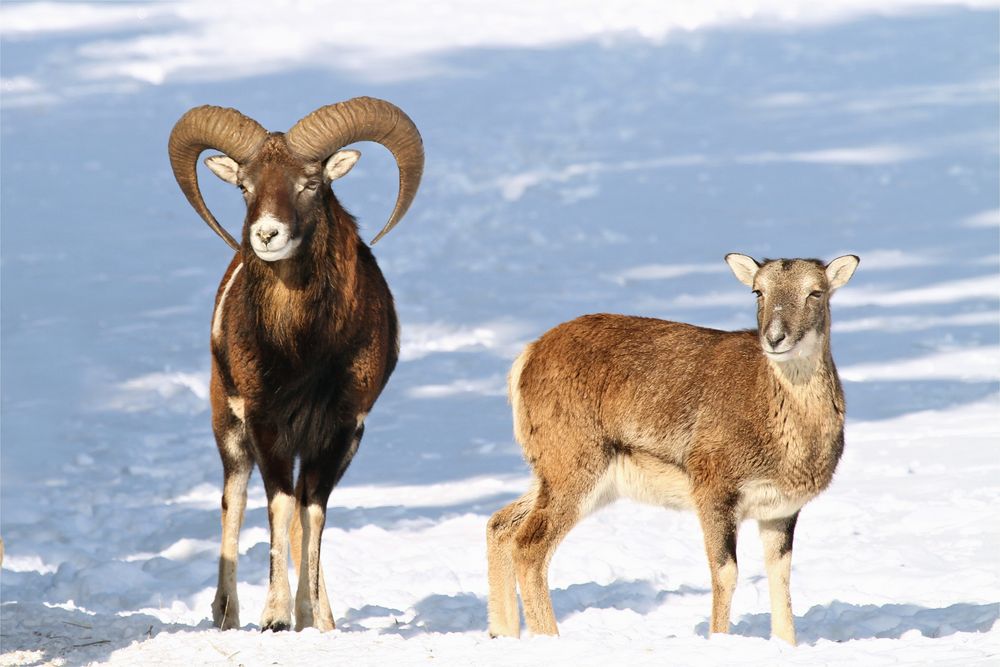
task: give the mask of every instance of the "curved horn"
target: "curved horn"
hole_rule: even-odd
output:
[[[392,152],[399,170],[399,191],[394,209],[388,221],[372,241],[373,245],[393,228],[405,214],[414,198],[421,179],[424,163],[424,154],[422,140],[416,126],[402,110],[387,101],[368,97],[359,97],[319,108],[297,122],[285,135],[289,146],[298,156],[311,161],[324,160],[342,147],[358,141],[373,141],[379,143]]]
[[[175,179],[191,205],[212,229],[235,250],[239,250],[239,244],[218,222],[209,210],[200,191],[197,176],[197,161],[200,154],[207,149],[217,150],[227,155],[238,163],[242,163],[251,157],[267,135],[267,131],[259,124],[234,109],[206,105],[194,108],[185,113],[174,126],[168,142],[168,151]]]

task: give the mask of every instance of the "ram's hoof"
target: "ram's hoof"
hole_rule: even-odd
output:
[[[285,621],[278,620],[274,620],[264,624],[261,629],[262,632],[269,630],[276,632],[282,631],[286,631],[290,629],[290,623]]]

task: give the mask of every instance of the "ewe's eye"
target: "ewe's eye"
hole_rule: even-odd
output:
[[[316,191],[319,186],[319,180],[311,180],[304,183],[302,187],[302,191],[310,191],[308,192]]]
[[[813,291],[808,295],[810,299],[811,298],[817,299],[822,297],[824,292],[820,291]]]

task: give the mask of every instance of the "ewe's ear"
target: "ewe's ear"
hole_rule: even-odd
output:
[[[360,152],[356,150],[341,150],[331,156],[324,165],[324,176],[327,181],[331,182],[340,178],[347,174],[353,167],[361,156]]]
[[[753,288],[754,277],[761,266],[751,257],[737,253],[731,253],[724,257],[737,279],[749,287]]]
[[[206,166],[216,175],[221,179],[233,185],[238,185],[238,173],[239,165],[233,160],[227,156],[222,155],[208,157],[205,161]]]
[[[852,255],[844,255],[833,260],[826,266],[825,271],[830,290],[835,290],[844,285],[849,281],[856,269],[860,261],[859,257]]]

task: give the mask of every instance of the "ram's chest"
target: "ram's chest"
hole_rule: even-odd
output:
[[[259,319],[260,333],[274,345],[291,353],[300,353],[299,347],[304,340],[310,337],[317,323],[315,309],[310,307],[302,290],[290,289],[281,282],[276,281],[265,290],[260,304]]]

